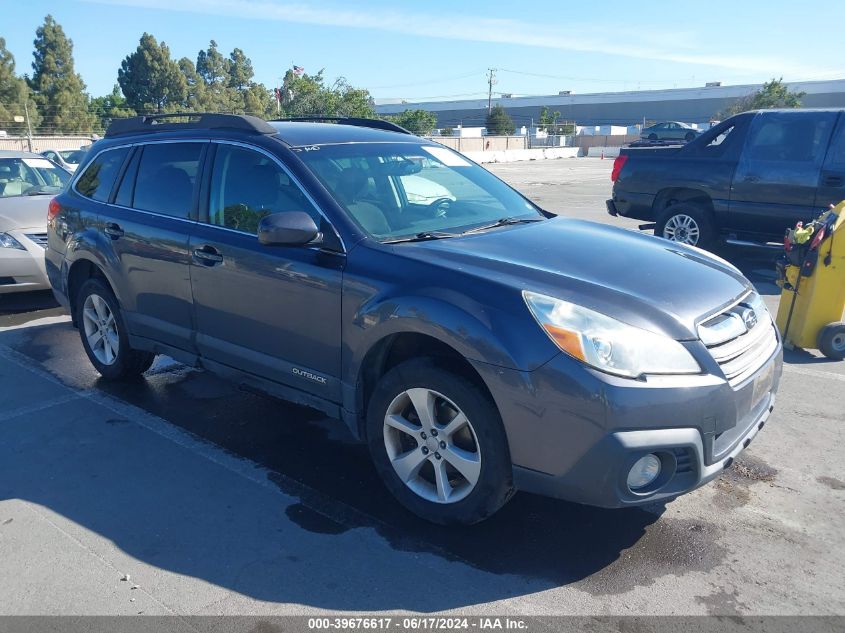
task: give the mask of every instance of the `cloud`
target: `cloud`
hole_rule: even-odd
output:
[[[265,0],[83,0],[94,3],[216,15],[238,18],[255,19],[360,29],[370,29],[431,38],[494,43],[569,51],[604,54],[636,59],[655,60],[731,70],[735,72],[799,78],[814,74],[835,74],[841,71],[793,63],[785,59],[741,55],[698,53],[689,48],[688,40],[682,33],[659,38],[670,48],[661,48],[644,41],[628,25],[620,26],[616,34],[604,27],[600,32],[587,26],[574,28],[570,23],[565,31],[542,24],[535,24],[519,20],[455,15],[448,21],[434,15],[399,10],[318,6]]]

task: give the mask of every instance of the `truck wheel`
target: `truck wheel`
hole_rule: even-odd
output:
[[[831,359],[840,360],[845,359],[845,322],[836,322],[823,327],[819,334],[817,343],[819,349],[823,355]]]
[[[77,311],[80,334],[85,351],[96,370],[107,380],[120,380],[135,377],[149,369],[156,355],[132,349],[129,345],[125,326],[117,300],[108,285],[100,279],[92,278],[84,283],[77,296]]]
[[[701,248],[709,248],[716,239],[716,229],[707,211],[695,203],[681,202],[669,206],[664,210],[659,219],[655,231],[655,235],[673,241]]]
[[[424,519],[439,524],[472,524],[484,520],[502,507],[513,494],[512,473],[506,437],[497,408],[479,388],[467,379],[441,368],[430,359],[414,359],[401,364],[391,370],[380,380],[370,400],[367,418],[368,445],[376,468],[388,489],[403,506]]]

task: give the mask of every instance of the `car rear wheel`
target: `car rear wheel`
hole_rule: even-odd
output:
[[[99,279],[94,278],[86,281],[80,290],[77,300],[77,312],[80,334],[85,351],[96,370],[107,380],[119,380],[134,377],[144,373],[151,365],[156,355],[146,352],[132,349],[129,345],[125,327],[117,300],[108,285]]]
[[[820,332],[818,338],[818,348],[822,353],[826,357],[837,360],[841,360],[845,359],[845,322],[835,322],[824,327]]]
[[[683,202],[671,205],[662,213],[655,229],[655,235],[683,244],[705,248],[712,246],[716,236],[716,230],[714,224],[707,211],[695,204]]]
[[[495,513],[513,494],[510,458],[505,434],[497,408],[479,387],[463,377],[444,369],[427,359],[415,359],[401,364],[386,374],[377,385],[368,408],[367,427],[369,448],[376,468],[388,489],[402,505],[424,519],[438,524],[473,524]]]

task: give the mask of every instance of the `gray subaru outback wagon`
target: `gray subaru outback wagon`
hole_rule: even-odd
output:
[[[387,488],[413,513],[439,523],[473,523],[492,515],[519,489],[593,505],[615,508],[674,498],[715,478],[760,431],[772,410],[782,364],[780,337],[760,296],[734,266],[698,249],[608,226],[552,216],[466,157],[386,122],[355,119],[263,121],[252,117],[205,114],[117,119],[87,154],[69,187],[50,203],[46,268],[56,296],[70,312],[91,363],[108,380],[135,378],[147,370],[156,354],[164,354],[335,416],[365,443]]]

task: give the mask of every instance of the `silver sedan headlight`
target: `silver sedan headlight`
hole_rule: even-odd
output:
[[[552,297],[523,290],[523,297],[534,318],[558,347],[571,356],[601,371],[633,379],[647,374],[698,374],[703,370],[683,345],[668,337],[624,323],[615,319],[575,304]]]

